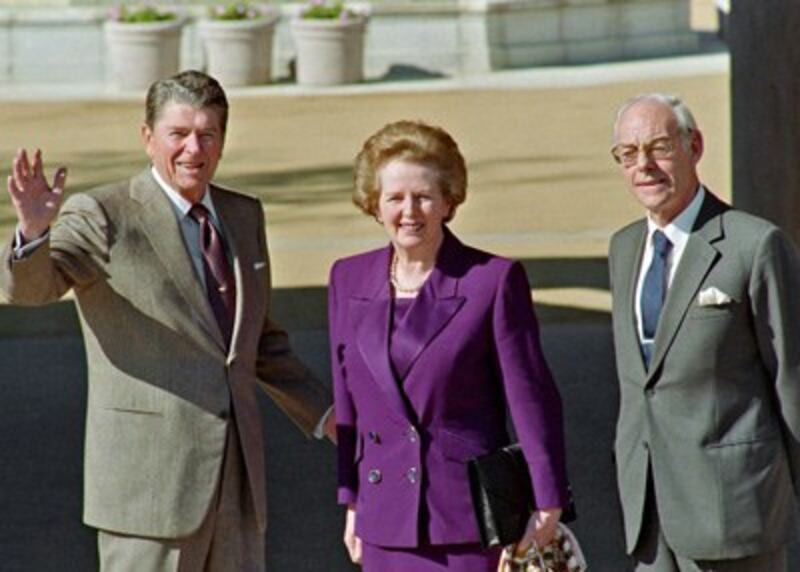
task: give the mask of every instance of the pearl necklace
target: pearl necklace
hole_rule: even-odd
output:
[[[390,267],[390,282],[396,292],[407,294],[417,294],[421,289],[425,281],[414,287],[408,287],[401,284],[397,277],[397,273],[398,257],[395,252],[393,255]]]

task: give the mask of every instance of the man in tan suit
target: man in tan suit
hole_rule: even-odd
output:
[[[78,304],[88,360],[88,396],[85,457],[84,523],[97,528],[102,571],[258,572],[264,569],[265,485],[261,420],[257,399],[259,384],[306,434],[316,428],[329,403],[326,391],[292,354],[285,335],[269,318],[270,275],[263,214],[259,201],[211,184],[224,144],[228,105],[222,86],[205,74],[189,71],[155,83],[148,92],[142,136],[151,164],[132,179],[71,196],[60,209],[66,177],[65,169],[58,169],[51,188],[45,180],[40,151],[30,161],[25,151],[18,151],[7,186],[18,216],[17,237],[3,251],[0,286],[11,303],[33,305],[55,301],[72,287]]]
[[[646,210],[647,217],[620,230],[612,239],[609,258],[613,297],[613,324],[621,400],[615,447],[619,487],[624,515],[627,546],[638,572],[779,572],[787,570],[786,544],[797,538],[796,503],[800,465],[800,263],[794,247],[777,226],[724,204],[700,183],[697,166],[703,151],[703,137],[687,107],[677,98],[660,94],[639,96],[622,107],[617,119],[613,152],[631,194]]]

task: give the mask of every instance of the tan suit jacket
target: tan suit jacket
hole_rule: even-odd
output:
[[[708,192],[664,302],[655,339],[650,369],[646,369],[641,355],[634,311],[636,285],[647,229],[643,220],[622,229],[613,237],[609,257],[613,292],[613,323],[621,401],[616,440],[616,461],[628,549],[634,550],[642,527],[648,476],[651,471],[661,528],[670,548],[685,558],[709,560],[735,559],[774,550],[796,536],[796,500],[800,471],[800,261],[786,236],[771,223],[730,208]],[[700,293],[715,287],[731,299],[717,303],[700,300]]]
[[[310,432],[328,405],[327,392],[291,353],[286,336],[269,318],[270,274],[262,207],[257,200],[212,185],[212,198],[232,255],[237,289],[236,319],[230,348],[228,352],[187,250],[172,206],[147,169],[131,180],[69,197],[44,244],[22,260],[13,260],[10,245],[5,248],[0,274],[0,287],[12,303],[34,305],[56,300],[73,287],[79,310],[88,364],[88,395],[85,458],[84,521],[91,526],[125,534],[165,538],[186,537],[198,528],[207,512],[219,481],[228,422],[236,421],[260,528],[265,528],[265,485],[261,418],[256,394],[260,384],[280,407],[305,431]]]

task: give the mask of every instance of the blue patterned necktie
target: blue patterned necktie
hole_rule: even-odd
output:
[[[648,368],[652,356],[653,344],[656,333],[660,315],[666,294],[667,286],[667,268],[668,257],[672,244],[662,231],[658,230],[653,233],[653,257],[644,279],[640,300],[642,327],[642,350],[646,365]]]

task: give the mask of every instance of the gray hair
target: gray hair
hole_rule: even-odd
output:
[[[635,105],[642,102],[651,102],[661,104],[671,109],[677,122],[679,133],[684,146],[688,145],[692,133],[698,130],[697,124],[691,111],[685,103],[677,96],[669,94],[659,93],[649,93],[637,95],[625,102],[619,109],[616,115],[614,126],[614,137],[617,137],[619,123],[626,111]]]
[[[159,80],[152,84],[149,89],[146,98],[145,123],[151,130],[161,116],[165,107],[170,103],[179,103],[189,105],[197,109],[212,108],[218,110],[223,136],[226,132],[228,112],[228,103],[224,90],[216,79],[204,73],[193,70],[187,70],[171,77]]]

